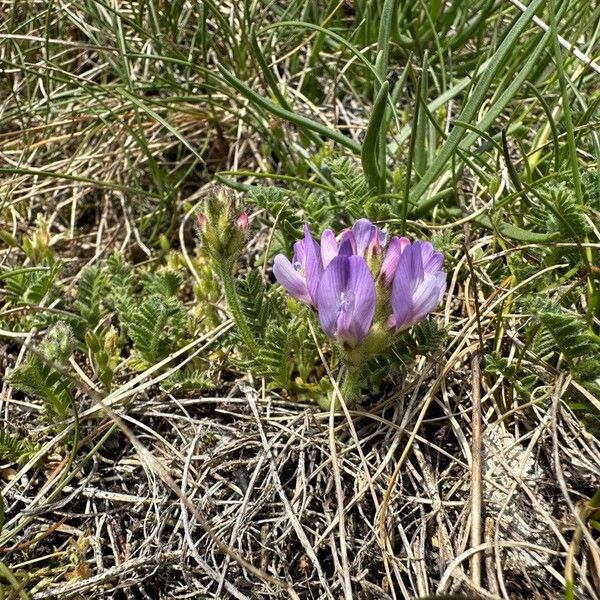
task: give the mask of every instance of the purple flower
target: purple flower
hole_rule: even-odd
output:
[[[379,251],[385,244],[387,236],[385,232],[373,224],[367,219],[360,219],[356,221],[351,229],[347,229],[341,234],[339,254],[354,255],[364,258],[371,256]]]
[[[397,236],[393,236],[388,245],[387,251],[381,266],[380,273],[381,282],[385,288],[389,288],[392,284],[402,253],[406,247],[410,245],[410,241],[406,237],[398,238]]]
[[[300,301],[313,306],[317,307],[317,295],[319,282],[323,269],[323,262],[319,245],[312,238],[308,225],[304,225],[304,239],[295,243],[292,262],[283,254],[277,255],[274,260],[273,273],[281,285],[295,298]],[[330,243],[328,243],[328,262],[329,260]]]
[[[333,259],[323,273],[319,286],[318,297],[318,310],[321,327],[328,336],[354,346],[362,342],[370,330],[375,310],[376,298],[375,287],[372,275],[364,259],[358,256],[351,256],[339,255]]]
[[[312,238],[308,225],[304,226],[304,238],[295,243],[292,261],[282,254],[275,256],[273,271],[278,281],[292,296],[317,310],[322,329],[327,335],[350,346],[360,345],[370,333],[376,310],[378,331],[392,330],[397,332],[413,325],[427,316],[439,303],[446,288],[446,273],[442,270],[443,254],[435,251],[430,243],[417,241],[411,244],[408,238],[393,236],[388,244],[386,233],[366,219],[360,219],[349,229],[343,230],[337,241],[332,229],[327,229],[321,234],[320,245]]]
[[[420,321],[432,311],[440,302],[446,287],[446,273],[441,270],[443,262],[443,254],[435,251],[430,243],[416,241],[411,245],[406,246],[399,258],[397,267],[393,278],[391,298],[392,315],[389,320],[389,326],[397,330],[406,328]]]

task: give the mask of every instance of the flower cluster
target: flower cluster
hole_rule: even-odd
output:
[[[322,329],[328,336],[349,347],[367,344],[374,331],[389,333],[398,332],[411,326],[425,318],[440,302],[446,287],[446,273],[442,270],[443,254],[435,251],[430,243],[419,241],[410,242],[407,238],[394,236],[388,242],[386,233],[366,219],[359,219],[351,228],[342,232],[337,240],[331,229],[323,231],[319,244],[312,238],[308,225],[304,226],[304,238],[295,243],[292,261],[282,254],[275,256],[273,272],[280,284],[296,299],[311,306],[317,311]]]
[[[239,212],[236,207],[235,196],[222,186],[217,188],[207,199],[204,212],[197,215],[198,226],[206,249],[211,256],[219,261],[235,259],[242,250],[246,239],[248,227],[248,216],[245,211]]]

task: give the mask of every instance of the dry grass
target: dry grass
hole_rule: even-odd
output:
[[[567,382],[548,367],[535,404],[500,414],[491,400],[494,395],[510,398],[510,384],[500,378],[490,390],[483,381],[483,447],[472,447],[470,404],[473,393],[470,354],[478,348],[477,321],[463,284],[450,287],[444,317],[452,334],[445,354],[420,361],[399,389],[387,389],[375,404],[334,417],[309,406],[297,405],[265,391],[262,382],[226,384],[216,397],[177,398],[161,390],[159,379],[151,371],[125,382],[106,399],[147,450],[139,453],[124,434],[112,436],[93,455],[91,461],[62,488],[61,499],[50,501],[47,492],[67,474],[65,458],[34,468],[35,460],[17,473],[12,473],[4,494],[8,519],[4,531],[26,525],[3,550],[15,573],[27,572],[35,583],[31,590],[33,598],[112,597],[121,588],[128,597],[172,598],[193,597],[289,597],[288,584],[300,598],[361,598],[414,597],[455,590],[474,591],[483,597],[552,598],[565,586],[564,571],[567,564],[575,571],[580,597],[594,597],[594,551],[569,553],[576,512],[597,481],[599,445],[559,401]],[[482,543],[475,548],[470,545],[472,457],[476,451],[484,456]],[[510,291],[497,289],[487,298],[479,297],[482,336],[492,324],[498,307]],[[86,449],[109,427],[95,404],[81,412],[86,422]],[[473,552],[480,552],[488,592],[473,586],[468,567]],[[200,524],[164,480],[164,471],[176,482],[180,492],[202,516]],[[29,407],[6,401],[7,417],[14,423]],[[242,556],[265,574],[248,573],[236,558]],[[54,437],[40,454],[48,457],[60,440]],[[542,400],[553,395],[556,399],[545,412]],[[277,591],[270,577],[280,581],[284,590]],[[181,368],[180,358],[173,358],[171,369]],[[229,547],[237,556],[225,555],[222,545]],[[511,442],[499,447],[498,435]],[[81,394],[82,409],[90,402]],[[220,543],[207,534],[207,525]],[[520,323],[507,323],[509,331]]]

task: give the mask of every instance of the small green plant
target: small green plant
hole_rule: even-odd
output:
[[[57,368],[67,368],[68,361],[74,351],[74,337],[71,328],[64,323],[59,322],[49,330],[35,352],[30,352],[27,357],[25,363],[11,372],[7,379],[10,385],[16,389],[42,402],[44,420],[59,429],[63,426],[66,419],[70,416],[73,403],[73,388],[71,382]]]
[[[536,321],[542,328],[542,335],[546,334],[537,350],[543,347],[547,358],[551,360],[557,351],[564,356],[569,370],[574,378],[593,395],[600,398],[600,339],[591,329],[585,320],[581,319],[578,315],[568,311],[561,306],[538,296],[526,299],[524,303],[527,310],[533,314]],[[600,412],[590,401],[580,394],[573,394],[570,400],[570,405],[593,431],[600,433]],[[549,342],[551,337],[555,347]]]
[[[6,460],[21,465],[26,463],[39,451],[40,446],[30,441],[29,439],[21,437],[5,428],[0,428],[0,460]]]

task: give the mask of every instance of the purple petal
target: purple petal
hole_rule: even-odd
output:
[[[410,266],[408,261],[400,260],[393,280],[391,297],[392,315],[393,326],[398,329],[404,326],[408,323],[412,307],[412,293],[411,284],[412,280],[409,268]]]
[[[312,304],[311,298],[308,292],[305,279],[299,273],[292,265],[286,256],[279,254],[274,258],[273,272],[278,282],[295,298],[300,301],[308,304]]]
[[[382,264],[380,272],[382,283],[384,287],[388,287],[392,284],[394,277],[401,255],[404,250],[410,243],[408,239],[404,237],[400,238],[393,236],[388,246],[387,251]]]
[[[321,279],[319,289],[318,308],[320,324],[324,332],[330,337],[335,337],[339,312],[339,297],[342,291],[346,289],[348,274],[347,256],[338,256],[332,260],[325,270]]]
[[[321,256],[321,252],[318,244],[313,239],[310,233],[309,227],[305,223],[304,230],[305,236],[303,241],[305,254],[305,274],[306,286],[313,305],[317,307],[317,296],[320,278],[323,271]]]
[[[333,232],[331,229],[327,229],[322,233],[321,240],[321,253],[323,268],[326,268],[333,258],[335,258],[338,254],[338,246]]]
[[[352,229],[356,242],[356,255],[360,256],[364,256],[365,251],[372,239],[377,233],[378,228],[367,219],[359,219],[353,225]]]
[[[350,256],[356,254],[356,242],[355,237],[352,231],[347,229],[348,230],[343,231],[341,235],[339,248],[338,255],[343,256]]]
[[[432,244],[430,242],[422,241],[416,241],[415,244],[419,247],[423,265],[429,260],[432,255],[434,251]]]
[[[355,222],[352,228],[353,235],[356,241],[355,246],[355,254],[364,258],[366,250],[376,251],[377,247],[382,247],[386,244],[387,234],[368,220],[363,218]]]
[[[321,326],[327,335],[353,345],[362,342],[370,329],[374,315],[376,299],[374,282],[369,269],[364,259],[354,256],[339,256],[333,259],[323,274],[319,288],[318,307]]]
[[[440,252],[436,252],[434,251],[431,255],[426,262],[424,260],[424,269],[425,273],[433,273],[438,271],[442,268],[444,260],[444,255]]]
[[[294,248],[292,263],[296,270],[304,270],[305,266],[306,258],[305,245],[304,240],[300,240],[295,243],[293,248]]]
[[[377,260],[381,257],[382,253],[382,246],[381,241],[382,237],[377,230],[369,242],[365,253],[364,258],[369,261]]]
[[[368,333],[371,327],[374,315],[376,302],[376,293],[373,278],[370,270],[365,261],[358,257],[349,257],[351,273],[349,284],[349,290],[353,290],[354,294],[353,326],[351,333],[355,337],[358,343],[362,342]]]
[[[439,270],[443,260],[441,253],[435,252],[429,243],[417,241],[406,248],[400,257],[393,281],[391,298],[392,314],[390,325],[398,329],[407,327],[420,321],[438,305],[446,288],[446,272]]]
[[[438,271],[441,267],[443,263],[443,254],[435,251],[431,243],[427,242],[418,242],[420,245],[421,255],[423,267],[425,273]]]
[[[418,322],[434,310],[441,300],[446,287],[446,272],[436,272],[438,273],[426,275],[424,280],[415,290],[412,299],[412,307],[411,322]]]
[[[422,242],[416,240],[413,244],[406,248],[403,254],[400,262],[406,264],[411,278],[414,282],[423,280],[424,274],[422,256]]]

